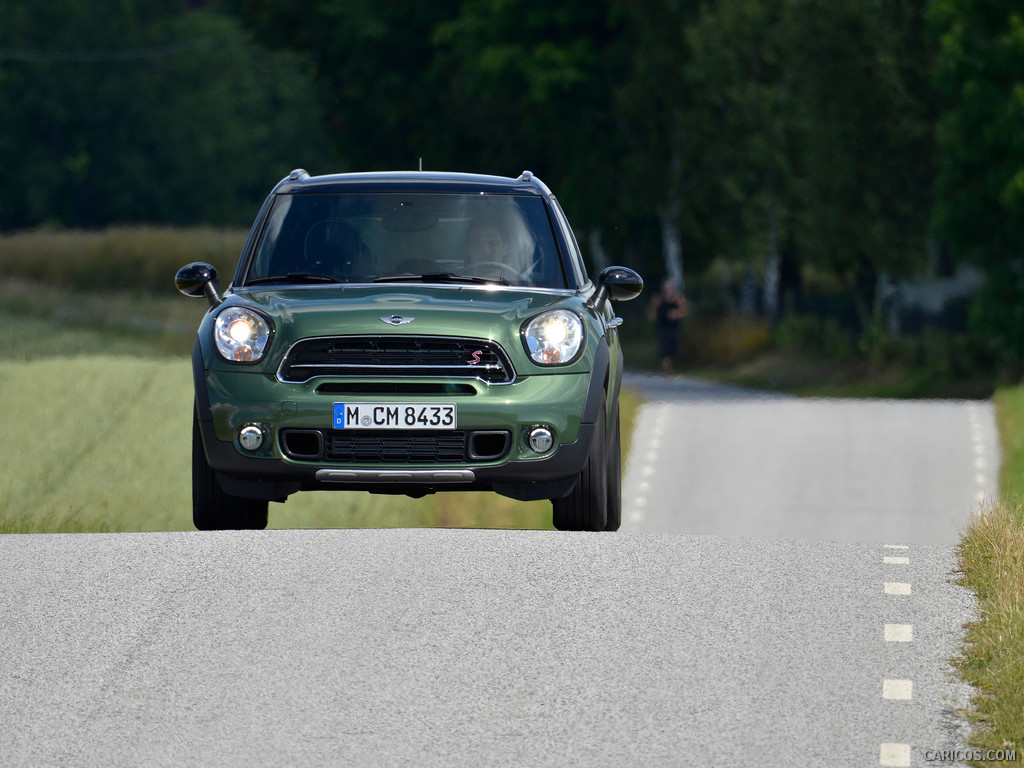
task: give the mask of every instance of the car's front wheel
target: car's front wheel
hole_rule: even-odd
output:
[[[232,496],[223,492],[214,472],[209,466],[203,445],[198,416],[198,412],[194,411],[192,458],[193,502],[193,523],[198,530],[226,530],[265,529],[268,522],[268,502]]]
[[[563,498],[552,499],[554,527],[559,530],[572,531],[601,531],[606,530],[608,505],[608,458],[606,454],[606,425],[605,410],[603,405],[599,413],[587,461],[581,472],[571,493]]]

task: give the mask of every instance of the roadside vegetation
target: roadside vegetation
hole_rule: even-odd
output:
[[[706,307],[694,301],[692,314],[680,324],[680,351],[674,368],[678,372],[752,388],[811,397],[948,398],[988,399],[1005,378],[988,346],[971,333],[926,329],[920,334],[897,336],[877,329],[864,335],[841,326],[836,320],[790,314],[774,324],[761,317],[745,317],[735,312]],[[630,363],[636,368],[657,369],[658,351],[653,330],[634,306],[625,305],[622,311],[628,316],[624,332],[629,334]]]
[[[1002,465],[1000,473],[1001,499],[986,506],[974,515],[957,550],[961,584],[975,593],[978,601],[978,620],[968,625],[963,655],[958,664],[962,676],[978,689],[968,718],[977,726],[971,744],[982,749],[1016,749],[1019,756],[1024,747],[1024,386],[998,390],[994,398],[1002,451]]]

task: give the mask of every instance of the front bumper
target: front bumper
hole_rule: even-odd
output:
[[[506,460],[500,464],[465,467],[363,466],[297,462],[288,459],[256,458],[242,455],[231,442],[219,440],[211,422],[199,422],[208,463],[215,471],[224,491],[235,496],[281,501],[294,492],[313,490],[351,490],[419,496],[438,491],[464,491],[487,490],[524,501],[562,497],[570,493],[587,459],[595,424],[581,424],[575,442],[560,445],[545,456],[528,461]]]
[[[280,439],[283,430],[332,430],[333,402],[381,402],[381,394],[340,395],[322,392],[324,383],[344,385],[344,380],[318,380],[302,385],[282,384],[274,376],[241,370],[204,370],[197,354],[196,384],[200,428],[208,462],[227,494],[278,501],[299,490],[357,490],[418,496],[440,490],[489,490],[521,500],[556,498],[570,493],[586,461],[603,393],[603,375],[561,374],[522,377],[508,386],[473,382],[474,394],[456,396],[392,395],[396,401],[428,404],[444,400],[457,402],[459,430],[508,430],[511,439],[508,451],[496,461],[417,464],[299,461],[283,454]],[[531,450],[525,437],[531,427],[545,425],[556,435],[553,448],[540,456]],[[238,440],[242,426],[258,424],[267,438],[257,452],[244,451]]]

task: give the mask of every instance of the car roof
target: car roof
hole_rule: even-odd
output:
[[[312,176],[302,169],[297,169],[279,183],[274,193],[290,194],[333,192],[384,192],[419,191],[478,194],[506,194],[551,196],[551,191],[528,170],[517,178],[511,178],[473,173],[406,171],[346,173]]]

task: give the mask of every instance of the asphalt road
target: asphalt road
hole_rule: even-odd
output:
[[[715,480],[714,457],[742,444],[740,410],[762,402],[739,393],[675,380],[643,414],[634,457],[655,450],[651,461],[631,460],[625,487],[635,500],[644,466],[651,466],[642,518],[627,500],[628,532],[618,534],[413,530],[3,536],[0,548],[0,764],[7,766],[360,765],[617,766],[829,766],[924,765],[927,753],[962,746],[963,724],[956,714],[970,693],[947,665],[975,608],[970,594],[952,583],[952,544],[923,541],[933,534],[893,526],[851,543],[836,491],[819,502],[811,531],[775,520],[776,535],[733,522],[711,536],[696,528],[704,516],[728,517],[728,504],[758,495],[735,490],[743,465]],[[992,417],[984,405],[956,404],[967,425],[947,438],[968,441],[964,459],[972,463],[970,413],[975,412],[983,442]],[[829,407],[794,419],[784,443],[816,440]],[[852,453],[854,463],[830,477],[879,472],[877,439]],[[694,493],[695,481],[680,467],[704,445],[705,476],[721,493]],[[934,521],[965,516],[972,489],[931,514]],[[915,442],[908,434],[896,453],[930,452],[939,438],[927,431]],[[765,460],[786,469],[779,449],[746,470],[766,484]],[[927,407],[910,403],[885,417],[912,429],[903,412]],[[886,488],[879,500],[903,498],[888,480],[862,486]],[[751,483],[765,495],[794,492]],[[855,425],[872,421],[859,413],[845,417]],[[699,508],[700,498],[720,499],[716,507]],[[660,422],[662,447],[649,446]]]
[[[638,421],[623,487],[623,530],[710,535],[887,543],[955,545],[972,509],[997,495],[999,448],[991,403],[974,401],[910,401],[810,399],[773,395],[689,379],[633,375],[629,383],[649,397]]]
[[[952,565],[948,548],[912,547],[906,565],[886,565],[882,546],[664,535],[598,535],[537,532],[372,531],[16,536],[0,538],[5,587],[0,598],[0,762],[7,766],[444,765],[531,766],[877,766],[882,744],[909,744],[916,750],[951,747],[958,737],[954,709],[966,699],[941,662],[954,653],[961,623],[972,615],[970,597],[947,582]],[[883,699],[884,680],[912,680],[911,701]],[[913,642],[885,642],[886,624],[913,625]],[[911,584],[911,595],[885,595],[886,582]]]

